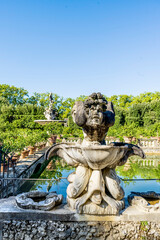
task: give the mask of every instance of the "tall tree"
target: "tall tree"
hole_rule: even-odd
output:
[[[27,96],[28,98],[28,91],[23,88],[17,88],[17,87],[4,84],[1,84],[0,87],[0,97],[2,97],[6,99],[11,104],[16,105],[25,103],[26,99]]]

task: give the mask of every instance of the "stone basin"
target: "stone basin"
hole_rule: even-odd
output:
[[[54,207],[62,203],[63,196],[60,194],[58,195],[54,192],[49,193],[37,191],[30,191],[32,192],[28,192],[20,194],[16,196],[16,202],[19,207],[25,209],[31,209],[42,210],[46,211],[50,210]]]
[[[65,123],[68,121],[62,120],[34,120],[34,122],[40,124],[40,125],[44,125],[52,123],[56,123],[54,122],[58,123],[56,122],[61,123]]]
[[[144,158],[144,154],[142,150],[136,146],[131,144],[124,144],[119,146],[111,145],[94,145],[84,146],[77,143],[60,143],[62,144],[57,144],[51,147],[46,153],[46,158],[48,159],[53,156],[57,155],[63,158],[68,164],[73,166],[75,167],[79,165],[80,164],[86,167],[88,167],[94,170],[99,170],[103,169],[107,167],[110,168],[114,168],[118,165],[121,164],[122,161],[127,159],[130,155],[138,155]]]

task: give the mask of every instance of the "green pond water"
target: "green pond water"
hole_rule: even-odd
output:
[[[139,192],[146,191],[151,191],[160,192],[160,155],[152,155],[143,160],[136,156],[130,157],[125,165],[116,168],[117,175],[122,179],[121,184],[125,192],[125,196],[129,195],[131,191],[135,191]],[[62,194],[64,198],[64,203],[66,200],[66,190],[69,183],[67,180],[68,175],[76,169],[69,166],[60,158],[57,157],[52,160],[39,177],[39,180],[32,182],[30,186],[28,183],[28,190],[36,190],[48,192],[55,191],[59,194]],[[24,192],[24,187],[23,190]]]

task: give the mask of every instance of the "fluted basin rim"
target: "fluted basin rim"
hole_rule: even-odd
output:
[[[129,156],[134,155],[138,155],[143,158],[145,155],[142,150],[142,149],[137,146],[132,144],[122,143],[114,143],[111,145],[95,145],[93,144],[86,146],[82,144],[70,142],[66,142],[68,143],[61,143],[53,145],[46,153],[46,159],[48,159],[52,156],[57,155],[63,158],[69,165],[74,166],[82,165],[86,167],[90,167],[92,169],[102,169],[106,167],[110,168],[114,168],[118,165],[120,164],[120,165],[124,164]]]

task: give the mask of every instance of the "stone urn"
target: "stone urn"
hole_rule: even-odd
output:
[[[8,168],[8,163],[1,163],[1,168],[0,172],[3,173],[3,172],[7,172]]]
[[[52,145],[56,143],[57,135],[53,135],[49,138],[48,139],[48,140],[51,146]]]
[[[31,146],[27,148],[30,150],[29,151],[29,155],[34,154],[35,148],[36,147]]]
[[[12,161],[12,162],[16,162],[15,163],[19,160],[20,156],[19,154],[15,154],[14,156],[13,154]]]
[[[21,152],[20,159],[22,159],[28,156],[29,154],[29,150],[24,150]]]

